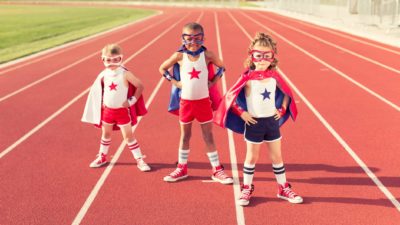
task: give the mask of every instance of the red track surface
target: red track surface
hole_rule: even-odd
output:
[[[44,60],[31,61],[0,69],[0,106],[2,110],[0,120],[0,224],[71,224],[74,220],[86,224],[236,224],[243,221],[247,224],[396,224],[400,219],[400,187],[398,150],[400,146],[398,139],[400,119],[399,109],[400,101],[399,49],[363,39],[363,41],[391,49],[394,53],[330,33],[323,29],[272,13],[234,10],[185,9],[165,8],[163,14],[118,30],[54,52]],[[256,31],[270,30],[278,42],[280,69],[300,92],[295,92],[299,110],[298,121],[287,123],[283,128],[283,150],[288,179],[305,200],[303,205],[292,205],[276,198],[276,186],[265,146],[257,166],[255,178],[255,195],[249,207],[243,208],[235,206],[234,188],[210,182],[210,165],[205,154],[199,126],[195,123],[189,160],[189,179],[178,183],[166,183],[161,179],[173,170],[177,155],[178,141],[180,133],[177,118],[166,112],[171,84],[162,81],[160,89],[155,89],[161,79],[158,70],[159,64],[177,49],[182,24],[197,20],[205,27],[207,47],[218,54],[217,29],[220,34],[222,55],[227,67],[226,80],[228,88],[234,83],[243,69],[242,65],[249,42],[248,35],[253,36]],[[135,134],[153,169],[150,173],[139,173],[129,151],[124,150],[116,162],[107,168],[90,169],[88,165],[97,152],[101,131],[80,122],[87,93],[71,102],[66,108],[54,115],[59,110],[89,87],[102,67],[98,52],[106,43],[121,42],[128,67],[144,82],[146,101],[154,91],[155,97],[149,106],[149,112],[137,126]],[[236,163],[230,160],[230,154],[236,155],[240,176],[245,153],[245,145],[242,136],[234,135],[235,152],[230,153],[227,131],[215,126],[214,133],[221,159],[230,175]],[[394,69],[390,70],[286,27],[291,26]],[[383,185],[380,189],[348,152],[346,148],[355,153]],[[111,154],[116,152],[122,141],[119,133],[114,133]],[[336,139],[316,115],[316,110],[340,137]],[[21,91],[17,91],[50,74],[51,77]],[[68,68],[64,68],[92,54],[93,56]],[[353,83],[338,74],[337,70],[354,80]],[[90,195],[95,199],[84,205]],[[313,59],[310,54],[326,63]],[[306,100],[316,109],[311,109]],[[99,186],[98,192],[92,190]],[[101,177],[106,179],[99,183]],[[395,199],[389,200],[391,194]],[[120,41],[131,35],[129,39]]]

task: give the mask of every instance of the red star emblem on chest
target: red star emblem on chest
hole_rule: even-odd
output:
[[[199,79],[199,73],[200,75],[201,71],[196,71],[194,67],[193,66],[192,72],[189,72],[190,76],[191,75],[190,79],[196,78]]]
[[[110,91],[115,90],[116,92],[117,88],[116,90],[117,84],[115,84],[112,82],[110,86],[109,85]]]

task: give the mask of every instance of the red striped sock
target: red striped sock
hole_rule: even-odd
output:
[[[104,154],[107,155],[108,153],[109,147],[111,143],[111,139],[104,139],[102,138],[100,143],[100,147],[99,152]]]
[[[132,141],[127,143],[127,145],[129,149],[132,153],[135,159],[141,158],[142,157],[142,153],[141,152],[140,147],[136,139],[135,139]]]

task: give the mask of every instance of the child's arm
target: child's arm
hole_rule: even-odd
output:
[[[257,122],[252,116],[250,113],[242,109],[235,101],[232,105],[231,107],[234,113],[240,117],[247,125],[256,124]],[[247,82],[244,88],[249,89],[250,87],[250,86],[249,82]]]
[[[288,106],[289,102],[290,99],[288,95],[284,94],[284,97],[280,108],[278,109],[276,109],[276,113],[274,117],[277,121],[278,120],[286,113],[286,110]],[[278,82],[277,87],[278,88],[282,90]]]
[[[172,67],[173,65],[181,60],[182,56],[182,54],[178,52],[175,52],[171,57],[164,61],[161,65],[159,69],[159,72],[168,80],[173,84],[179,88],[181,88],[181,83],[173,78],[171,74],[169,73],[168,69]]]
[[[136,92],[135,90],[134,96],[130,97],[132,98],[127,101],[128,102],[128,106],[125,105],[126,107],[131,106],[136,103],[136,102],[142,94],[144,89],[143,83],[142,83],[140,79],[133,75],[130,71],[126,71],[125,74],[125,76],[128,82],[131,84],[136,87]]]
[[[207,59],[211,62],[218,67],[217,72],[217,76],[214,77],[209,83],[209,87],[213,86],[222,76],[223,72],[225,71],[225,67],[223,61],[216,55],[212,52],[207,50],[205,53]]]
[[[281,108],[277,109],[276,108],[276,113],[274,117],[277,121],[278,120],[286,113],[287,106],[288,108],[289,100],[289,96],[285,94],[282,102]]]

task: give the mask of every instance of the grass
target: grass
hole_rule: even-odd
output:
[[[59,6],[9,5],[0,5],[0,63],[2,63],[56,46],[94,34],[150,15],[155,11],[124,8],[115,8]]]

